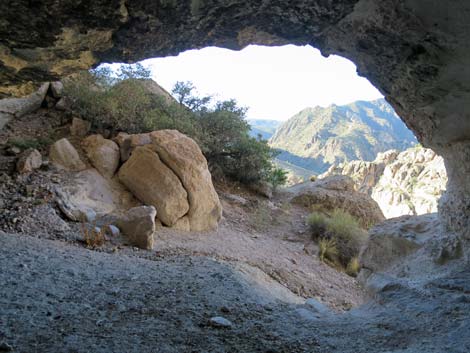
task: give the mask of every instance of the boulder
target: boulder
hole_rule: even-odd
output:
[[[171,229],[177,230],[179,231],[188,232],[191,230],[190,225],[189,218],[186,216],[184,216],[176,221],[172,227],[171,225]]]
[[[218,196],[212,183],[211,175],[208,169],[207,161],[195,141],[183,134],[175,130],[161,130],[150,133],[152,141],[152,146],[156,151],[163,162],[166,165],[177,175],[188,195],[189,207],[188,215],[191,231],[204,231],[216,229],[221,218],[222,214],[222,208]]]
[[[110,178],[114,175],[119,165],[120,157],[119,146],[111,140],[105,139],[100,135],[90,135],[82,141],[81,145],[92,165],[104,176]]]
[[[88,121],[78,118],[75,117],[72,119],[72,123],[70,127],[70,132],[72,136],[85,137],[88,133],[89,132],[91,127],[91,123]]]
[[[256,193],[269,199],[271,199],[273,195],[273,185],[267,182],[258,182],[250,185],[250,189]]]
[[[396,218],[390,219],[372,228],[369,232],[369,238],[366,245],[361,252],[360,261],[365,272],[369,274],[384,271],[395,263],[402,262],[404,258],[412,254],[422,247],[427,240],[435,234],[436,229],[439,229],[439,221],[436,213],[418,216],[403,216]]]
[[[29,173],[36,169],[40,168],[42,164],[42,157],[39,151],[35,149],[27,149],[20,154],[18,161],[16,165],[17,171],[20,173]]]
[[[61,98],[63,95],[64,86],[63,86],[62,82],[58,81],[56,81],[50,83],[50,87],[53,97],[57,99]]]
[[[158,154],[149,146],[142,146],[135,149],[131,156],[120,169],[118,175],[120,181],[140,200],[145,204],[154,206],[157,210],[159,219],[167,226],[172,226],[189,211],[188,195],[177,175],[164,163],[160,159]]]
[[[117,225],[122,232],[129,240],[133,245],[143,249],[153,249],[154,241],[153,235],[155,231],[155,219],[157,212],[153,206],[141,206],[139,207],[135,207],[131,209],[123,216],[117,220]]]
[[[63,169],[71,171],[80,171],[85,169],[86,165],[82,161],[77,151],[71,143],[65,138],[57,141],[50,147],[49,156],[50,160],[54,165],[60,169]]]
[[[326,210],[342,209],[356,217],[362,226],[366,227],[381,222],[385,219],[377,203],[368,195],[355,191],[352,179],[346,176],[332,176],[313,182],[309,182],[297,185],[287,189],[292,194],[291,198],[291,202],[311,209],[316,207]]]
[[[55,105],[55,109],[56,109],[60,111],[66,111],[70,109],[71,105],[71,101],[67,97],[63,97],[59,99]]]
[[[21,98],[8,98],[0,100],[0,131],[13,117],[20,117],[32,112],[40,108],[42,103],[44,100],[47,93],[49,87],[49,83],[45,83],[35,92],[25,97]]]
[[[136,147],[146,145],[152,143],[149,133],[135,134],[130,135],[126,133],[121,132],[116,136],[115,141],[120,147],[120,153],[122,162],[125,162],[130,156],[132,152]]]
[[[139,205],[138,201],[122,186],[119,182],[105,178],[96,169],[88,169],[75,174],[68,182],[62,183],[56,187],[57,202],[59,207],[66,217],[73,221],[84,222],[93,222],[97,219],[113,213],[118,214],[124,212],[128,209]]]

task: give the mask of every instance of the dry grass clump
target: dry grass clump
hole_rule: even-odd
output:
[[[318,241],[320,260],[331,264],[335,267],[343,268],[349,275],[354,276],[359,272],[360,268],[358,257],[361,247],[367,238],[367,234],[365,230],[361,228],[357,219],[342,209],[336,209],[328,216],[318,212],[313,212],[308,219],[308,223],[311,229],[313,239]]]
[[[103,245],[106,239],[105,234],[105,227],[100,228],[95,226],[91,226],[84,223],[82,223],[81,229],[82,235],[87,246],[93,248],[98,247]]]

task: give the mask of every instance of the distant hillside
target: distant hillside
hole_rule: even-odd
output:
[[[269,140],[279,126],[283,123],[282,121],[274,120],[252,119],[247,120],[251,127],[250,135],[254,137],[261,135],[264,140]]]
[[[311,108],[306,108],[282,124],[270,139],[271,146],[281,150],[280,159],[310,170],[316,173],[320,173],[326,171],[330,165],[353,160],[373,161],[378,153],[391,149],[403,150],[410,147],[416,143],[416,139],[412,133],[399,118],[389,104],[383,98],[372,102],[359,101],[343,106],[332,105],[326,108],[319,107]]]

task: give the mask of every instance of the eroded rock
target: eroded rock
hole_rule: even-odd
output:
[[[143,249],[153,249],[154,241],[153,235],[155,231],[155,219],[157,212],[153,206],[139,206],[131,209],[125,213],[125,215],[117,220],[117,225],[123,233],[130,241],[134,245]]]
[[[293,194],[291,200],[292,203],[298,204],[311,209],[317,207],[327,210],[342,209],[356,217],[361,224],[366,227],[381,222],[385,219],[377,203],[368,195],[355,191],[352,179],[346,176],[334,176],[319,180],[315,182],[308,182],[291,187],[287,190]]]
[[[157,153],[148,146],[142,147],[137,147],[127,161],[120,169],[118,175],[121,182],[138,198],[145,204],[154,206],[157,210],[159,219],[167,226],[172,226],[189,211],[188,195],[180,180],[177,176],[166,164],[162,162]]]
[[[51,163],[60,169],[63,169],[71,171],[78,171],[85,170],[86,166],[81,159],[77,151],[73,145],[65,138],[57,141],[50,147],[49,156]]]
[[[93,166],[104,176],[110,178],[114,175],[119,165],[120,157],[119,146],[111,140],[105,139],[100,135],[91,135],[84,139],[81,144],[88,158]]]
[[[194,140],[175,130],[159,130],[151,133],[152,146],[158,154],[161,160],[177,175],[188,195],[189,207],[188,215],[191,231],[204,231],[216,229],[221,218],[222,214],[222,208],[217,194],[212,183],[211,175],[208,169],[207,162],[200,149]]]
[[[70,127],[70,132],[72,136],[83,137],[85,137],[88,133],[91,127],[91,123],[88,121],[78,118],[74,117],[72,120],[72,123]],[[56,107],[57,109],[57,104]]]
[[[27,149],[20,154],[18,161],[16,166],[19,173],[30,173],[36,169],[40,168],[42,164],[42,157],[39,151],[35,149]]]

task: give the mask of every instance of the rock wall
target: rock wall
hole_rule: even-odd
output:
[[[443,159],[430,149],[415,147],[400,153],[396,151],[390,151],[378,155],[377,159],[372,162],[355,161],[333,166],[325,173],[320,176],[322,178],[337,174],[350,176],[355,182],[355,187],[358,191],[369,194],[379,205],[386,218],[390,218],[405,215],[418,215],[437,212],[439,199],[445,191],[447,180],[447,176]]]
[[[58,2],[54,0],[13,0],[0,2],[0,81],[4,85],[3,92],[26,92],[18,85],[48,80],[99,64],[104,61],[121,61],[130,62],[146,58],[176,54],[184,50],[212,45],[238,49],[250,44],[279,45],[289,43],[300,45],[310,44],[320,49],[324,55],[339,54],[356,62],[359,74],[368,78],[381,91],[424,146],[432,148],[446,159],[449,181],[449,194],[441,203],[442,218],[451,230],[462,232],[469,228],[470,210],[469,174],[470,160],[470,83],[470,52],[468,48],[470,37],[470,2],[465,0],[445,1],[423,0],[340,0],[336,1],[300,0],[294,2],[225,0],[217,1],[181,1],[109,0]]]

